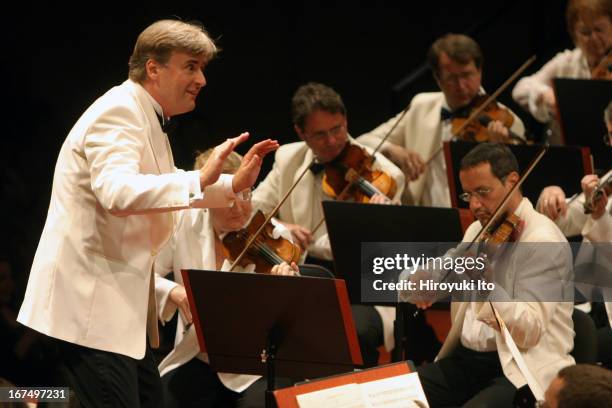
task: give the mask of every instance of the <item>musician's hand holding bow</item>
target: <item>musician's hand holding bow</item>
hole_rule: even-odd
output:
[[[556,99],[552,88],[549,87],[537,97],[536,102],[537,105],[544,106],[548,113],[551,118],[556,111]]]
[[[411,298],[410,302],[416,305],[420,309],[424,310],[430,307],[435,302],[436,298],[436,291],[420,290],[420,281],[431,280],[431,273],[423,270],[419,270],[411,275],[410,281],[415,283],[415,290],[412,291]]]
[[[589,200],[597,187],[599,182],[599,178],[595,174],[591,174],[583,177],[581,181],[581,186],[584,193],[586,199]],[[590,216],[595,220],[599,219],[604,213],[608,202],[608,198],[604,189],[602,192],[601,198],[597,199],[593,204],[593,210]]]
[[[294,241],[296,243],[303,249],[301,250],[306,250],[313,240],[312,232],[309,229],[299,225],[278,221],[283,225],[290,231]]]
[[[405,173],[408,180],[412,181],[417,180],[419,176],[425,172],[426,168],[426,164],[422,157],[417,152],[388,142],[387,145],[383,148],[382,152]]]
[[[487,127],[487,131],[489,136],[489,142],[500,143],[504,143],[508,141],[509,137],[509,130],[501,121],[497,120],[493,120],[488,123]]]
[[[563,190],[557,186],[549,186],[544,189],[540,195],[537,205],[537,210],[554,221],[560,216],[565,216],[567,211],[566,196]]]

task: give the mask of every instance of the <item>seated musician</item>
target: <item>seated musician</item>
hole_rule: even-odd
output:
[[[535,119],[543,123],[551,121],[553,133],[551,142],[561,144],[561,136],[556,119],[556,100],[552,85],[552,79],[559,78],[590,79],[597,76],[598,66],[605,64],[606,71],[609,69],[605,60],[612,46],[612,0],[571,0],[567,3],[566,16],[567,29],[575,45],[574,49],[561,52],[547,62],[535,73],[525,77],[518,81],[512,92],[513,99],[533,115]]]
[[[577,266],[590,264],[603,266],[612,264],[612,257],[610,253],[610,246],[603,244],[612,242],[612,202],[605,188],[600,190],[601,194],[598,199],[594,199],[593,192],[598,185],[612,177],[612,170],[609,170],[601,179],[595,174],[585,175],[581,181],[582,193],[570,199],[566,199],[566,193],[558,186],[547,186],[540,195],[536,208],[555,222],[567,237],[581,235],[585,243],[578,253],[575,262]],[[608,293],[603,293],[604,300],[609,300],[603,304],[593,303],[591,313],[598,329],[598,361],[612,368],[612,290],[608,289]],[[612,100],[605,110],[604,117],[608,131],[608,145],[612,145]],[[590,201],[587,206],[588,210],[584,211],[586,200]],[[580,281],[581,276],[576,276],[576,281]]]
[[[189,406],[208,407],[263,406],[265,381],[258,376],[222,373],[216,373],[210,369],[206,354],[200,352],[187,298],[180,271],[182,269],[228,270],[232,264],[227,258],[227,252],[222,242],[224,234],[242,229],[250,218],[252,211],[250,189],[238,194],[239,199],[230,208],[193,209],[180,212],[178,226],[172,239],[160,253],[154,266],[156,274],[155,284],[158,303],[159,319],[163,322],[169,321],[178,310],[175,347],[161,363],[159,369],[164,390],[166,407],[180,407]],[[223,173],[234,174],[243,158],[233,151],[224,163]],[[297,266],[283,263],[272,267],[272,274],[293,275],[298,273]],[[202,167],[214,150],[210,149],[196,157],[195,168]],[[291,239],[290,231],[276,223],[273,235]],[[236,271],[253,272],[256,266],[251,264],[244,268],[236,267]],[[164,278],[170,272],[174,272],[174,282]]]
[[[465,301],[451,303],[452,326],[435,363],[421,366],[418,371],[426,395],[431,407],[452,406],[478,407],[482,406],[493,407],[511,406],[517,389],[525,385],[528,380],[516,362],[507,340],[500,331],[492,304],[501,317],[530,372],[541,390],[545,390],[560,369],[575,362],[569,354],[573,347],[572,302],[561,301],[573,297],[563,282],[570,274],[572,257],[568,242],[556,225],[546,217],[536,212],[528,199],[517,188],[507,203],[504,218],[514,214],[519,218],[516,229],[508,236],[512,242],[500,248],[498,254],[490,252],[491,246],[479,245],[488,255],[484,275],[489,282],[495,282],[495,288],[483,298],[493,301]],[[502,144],[481,143],[469,152],[462,160],[460,167],[460,179],[463,190],[462,199],[468,201],[471,211],[477,220],[467,230],[459,247],[450,251],[446,256],[476,256],[458,248],[472,241],[491,217],[506,195],[519,180],[517,160],[508,147]],[[400,292],[400,299],[426,308],[442,294],[405,290]],[[439,279],[460,279],[461,275],[450,270],[446,275],[404,271],[399,279],[417,281],[429,276]],[[544,286],[541,282],[559,284]]]
[[[322,260],[332,260],[332,255],[325,224],[313,232],[317,224],[324,218],[321,201],[331,199],[323,191],[324,165],[333,162],[351,144],[363,147],[348,136],[346,109],[340,95],[331,88],[320,83],[310,83],[299,87],[292,99],[292,112],[294,128],[301,141],[283,145],[277,152],[272,170],[253,192],[253,206],[268,213],[278,204],[302,173],[315,160],[323,166],[313,165],[298,183],[291,194],[278,211],[277,217],[290,230],[294,238],[303,248],[307,249],[311,259],[306,262],[318,263]],[[383,325],[384,327],[384,343],[389,351],[393,346],[392,326],[395,314],[392,308],[375,307],[382,316],[371,307],[354,305],[353,312],[365,365],[369,366],[377,364],[378,354],[377,347],[383,344]],[[381,169],[392,177],[397,187],[392,197],[376,195],[371,198],[370,203],[383,203],[400,199],[404,185],[404,177],[401,171],[380,153],[375,155],[374,168]]]
[[[409,110],[388,138],[381,151],[404,171],[407,181],[412,181],[407,186],[402,200],[405,204],[438,207],[450,207],[451,203],[443,154],[437,153],[427,166],[426,162],[441,147],[443,142],[452,139],[453,119],[465,116],[478,96],[484,92],[481,86],[483,56],[480,48],[476,42],[468,36],[457,34],[447,34],[434,42],[430,48],[427,56],[428,62],[441,92],[417,94],[411,101]],[[491,120],[482,131],[489,136],[490,141],[509,141],[511,137],[524,138],[524,127],[521,121],[515,114],[504,109],[502,112],[513,119],[510,130],[497,120]],[[357,140],[368,146],[375,146],[393,128],[401,113],[366,134],[359,136]]]

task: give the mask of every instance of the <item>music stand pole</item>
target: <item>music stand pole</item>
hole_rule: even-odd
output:
[[[265,408],[276,408],[276,404],[273,392],[275,389],[275,358],[277,347],[275,339],[275,330],[273,327],[268,333],[266,343],[266,348],[262,351],[261,358],[262,363],[266,363],[266,379],[267,387],[265,395]]]

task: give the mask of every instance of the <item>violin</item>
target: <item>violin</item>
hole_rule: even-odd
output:
[[[506,113],[497,113],[498,110],[502,109],[510,113],[507,109],[501,107],[494,101],[525,69],[535,61],[536,57],[534,54],[518,68],[491,96],[484,95],[483,99],[477,97],[473,107],[469,111],[467,119],[453,123],[452,134],[460,138],[463,133],[463,129],[469,126],[478,126],[471,123],[478,118],[482,130],[486,135],[483,139],[483,133],[474,131],[468,132],[467,139],[462,140],[469,140],[470,134],[476,139],[476,135],[481,134],[479,138],[484,140],[476,140],[477,141],[488,141],[489,137],[486,131],[486,127],[493,118],[487,114],[481,116],[481,113],[487,109],[492,113],[494,112],[497,120],[503,119],[501,123],[507,122]],[[509,126],[506,126],[509,130],[510,143],[520,144],[524,143],[523,139],[514,134],[510,131]],[[431,156],[427,159],[426,164],[429,165],[444,148],[441,146],[433,152]]]
[[[591,79],[597,79],[612,80],[612,47],[602,58],[598,64],[591,70]]]
[[[378,194],[386,195],[389,199],[394,196],[397,187],[395,181],[390,175],[383,171],[373,169],[374,156],[369,154],[365,149],[348,142],[337,158],[325,164],[325,173],[323,179],[323,190],[328,196],[340,200],[345,200],[351,197],[357,202],[367,203],[373,195]]]
[[[480,241],[490,248],[488,252],[492,249],[497,249],[501,244],[514,241],[514,238],[517,232],[520,232],[520,227],[522,224],[522,220],[515,214],[509,214],[502,217],[494,224],[484,231]]]
[[[467,106],[456,111],[451,122],[452,129],[452,133],[458,140],[474,142],[488,142],[490,138],[487,127],[490,122],[496,120],[501,122],[509,130],[514,122],[514,117],[510,111],[491,99],[485,94],[476,96],[472,102]],[[509,132],[509,138],[508,143],[515,144],[524,144],[523,140],[512,132]],[[471,118],[472,114],[477,111],[475,120]]]
[[[290,266],[292,262],[298,263],[301,255],[301,250],[299,246],[282,237],[274,238],[273,235],[274,226],[270,223],[266,223],[266,218],[260,209],[254,214],[248,226],[238,231],[228,233],[223,239],[222,243],[229,259],[234,263],[240,257],[238,264],[243,267],[249,264],[255,264],[255,271],[259,273],[270,274],[273,266],[286,261]],[[255,238],[242,257],[239,256],[245,249],[248,243],[263,225],[262,231]]]
[[[612,192],[612,173],[607,178],[596,187],[588,198],[583,205],[584,214],[591,214],[594,210],[597,203],[604,195],[609,196]]]

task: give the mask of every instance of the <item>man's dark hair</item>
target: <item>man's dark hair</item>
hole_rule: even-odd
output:
[[[293,123],[303,130],[305,122],[308,115],[315,111],[319,110],[334,114],[339,113],[346,116],[346,109],[340,95],[333,89],[323,84],[311,82],[299,87],[292,98],[292,117]]]
[[[439,65],[439,58],[442,53],[446,53],[450,59],[461,64],[468,64],[473,61],[477,69],[481,69],[484,60],[482,52],[478,44],[471,38],[465,35],[449,33],[435,41],[428,50],[427,57],[428,64],[436,77],[439,77],[440,72]]]
[[[493,143],[480,143],[474,148],[461,160],[460,167],[461,171],[475,167],[482,163],[489,163],[494,176],[502,180],[509,174],[514,171],[518,173],[519,169],[518,163],[516,158],[510,149],[505,144]]]
[[[559,370],[558,376],[563,382],[563,387],[558,391],[557,399],[559,408],[572,408],[577,407],[584,408],[609,406],[612,399],[612,371],[595,365],[583,364],[572,365]]]

